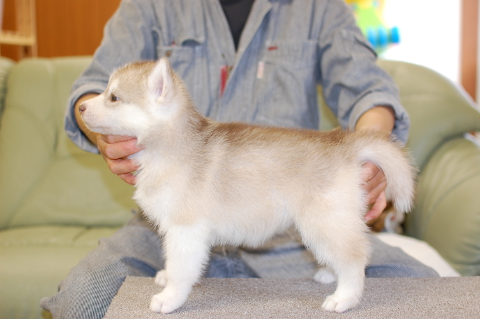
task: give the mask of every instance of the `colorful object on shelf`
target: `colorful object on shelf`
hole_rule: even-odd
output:
[[[400,42],[400,36],[398,27],[395,26],[391,28],[387,27],[382,18],[382,11],[384,3],[384,0],[344,0],[352,7],[359,27],[374,49],[379,53],[383,52],[390,44],[395,44]]]

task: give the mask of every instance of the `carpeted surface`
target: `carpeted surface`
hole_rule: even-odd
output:
[[[324,298],[335,290],[337,284],[323,285],[307,279],[203,279],[194,289],[186,303],[179,309],[173,313],[166,315],[151,312],[148,307],[152,296],[161,290],[154,284],[153,278],[127,277],[104,318],[108,319],[193,318],[353,318],[480,318],[480,277],[434,278],[394,278],[382,279],[370,278],[366,279],[365,291],[361,304],[355,308],[342,314],[325,312],[321,308]]]

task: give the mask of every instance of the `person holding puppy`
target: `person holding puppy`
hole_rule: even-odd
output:
[[[104,91],[111,72],[126,63],[137,60],[155,60],[166,55],[175,70],[185,82],[199,112],[218,121],[241,121],[259,124],[312,129],[318,129],[319,117],[316,85],[322,85],[325,100],[344,129],[359,130],[366,129],[390,132],[399,140],[406,143],[410,119],[399,102],[397,89],[389,76],[375,64],[376,55],[360,32],[349,9],[342,0],[275,1],[271,0],[204,0],[200,1],[124,0],[106,26],[104,38],[91,64],[73,86],[66,117],[66,129],[70,138],[84,150],[101,154],[112,172],[128,183],[134,185],[136,165],[127,157],[141,150],[134,138],[126,136],[107,136],[90,132],[81,119],[78,109],[81,103]],[[111,238],[105,240],[70,272],[55,296],[42,299],[41,305],[56,318],[102,318],[126,275],[152,276],[163,267],[163,259],[157,234],[138,212],[131,221]],[[303,245],[290,232],[265,244],[261,251],[235,250],[223,247],[214,248],[206,275],[212,277],[277,277],[302,278],[314,276],[316,263],[303,253]],[[376,277],[421,276],[438,276],[434,271],[409,257],[400,250],[386,245],[372,238],[373,252],[371,264],[366,270],[367,276]],[[371,208],[365,215],[366,221],[377,218],[386,206],[385,189],[387,185],[383,172],[372,163],[365,163],[363,173],[366,198]],[[293,257],[292,250],[306,256],[303,261]]]

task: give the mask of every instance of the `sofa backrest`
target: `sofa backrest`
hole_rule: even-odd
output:
[[[77,148],[65,135],[63,120],[65,107],[72,83],[92,60],[89,56],[51,59],[26,59],[11,68],[7,85],[8,91],[0,127],[0,229],[8,227],[47,224],[66,224],[92,226],[120,226],[130,215],[130,210],[136,206],[132,199],[133,188],[108,171],[102,158],[98,155],[87,153]],[[472,130],[480,130],[480,114],[466,95],[447,79],[435,72],[420,66],[402,62],[379,61],[380,65],[393,77],[400,89],[401,101],[411,116],[412,126],[408,145],[418,166],[422,168],[433,152],[446,140]],[[338,123],[329,109],[325,107],[320,93],[321,129],[333,129]]]
[[[98,155],[87,153],[79,149],[69,140],[64,131],[64,118],[65,107],[72,83],[86,67],[90,61],[91,57],[77,57],[73,58],[39,59],[24,59],[10,70],[7,85],[7,95],[0,128],[0,229],[10,227],[46,224],[52,224],[96,226],[119,226],[130,216],[130,210],[136,206],[132,200],[133,188],[108,171],[102,158]]]

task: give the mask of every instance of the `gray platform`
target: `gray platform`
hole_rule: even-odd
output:
[[[151,312],[148,308],[152,296],[161,290],[154,283],[152,278],[128,277],[113,301],[105,317],[106,319],[192,318],[358,318],[480,318],[480,277],[434,278],[411,278],[367,279],[363,299],[359,306],[342,314],[330,313],[322,310],[321,305],[326,296],[332,293],[336,288],[336,284],[322,285],[311,280],[287,279],[203,279],[194,289],[186,303],[174,313],[166,315]]]

